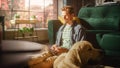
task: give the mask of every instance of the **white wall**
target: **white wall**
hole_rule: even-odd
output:
[[[106,0],[96,0],[96,6],[104,4],[104,1]],[[120,0],[114,0],[114,2],[120,1]]]

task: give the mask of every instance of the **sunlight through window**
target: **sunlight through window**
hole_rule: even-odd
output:
[[[57,9],[56,5],[57,7],[57,2],[54,2],[57,0],[3,0],[1,3],[0,7],[2,7],[2,9],[0,9],[2,14],[0,15],[4,16],[2,15],[6,16],[5,24],[6,23],[8,24],[6,25],[8,29],[9,28],[14,28],[13,24],[9,21],[16,19],[15,17],[19,17],[20,20],[26,19],[30,19],[34,18],[40,21],[38,22],[40,23],[36,24],[38,29],[39,28],[46,28],[47,26],[47,24],[48,20],[53,19],[57,19]],[[18,15],[20,16],[15,16]],[[12,24],[12,27],[11,26]]]

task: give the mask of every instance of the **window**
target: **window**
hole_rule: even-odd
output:
[[[14,26],[11,22],[11,20],[15,19],[15,15],[17,17],[19,17],[19,19],[30,19],[34,17],[36,17],[37,20],[39,20],[39,23],[35,24],[37,25],[37,28],[45,28],[47,27],[47,23],[49,19],[57,19],[57,0],[0,0],[0,14],[1,16],[5,16],[5,27],[7,27],[9,29],[14,28]]]

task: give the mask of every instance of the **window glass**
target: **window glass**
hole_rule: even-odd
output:
[[[5,27],[8,29],[15,28],[13,22],[11,24],[11,20],[15,20],[16,18],[16,17],[20,19],[21,20],[31,20],[34,16],[38,21],[39,19],[39,23],[36,24],[37,27],[35,28],[46,28],[47,26],[47,24],[48,20],[53,19],[57,19],[57,0],[0,0],[0,14],[1,16],[5,16]]]

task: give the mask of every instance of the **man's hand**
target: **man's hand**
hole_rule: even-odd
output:
[[[58,45],[54,45],[49,49],[53,50],[51,51],[55,53],[55,54],[60,55],[61,53],[68,52],[68,49],[62,47],[56,46]]]
[[[63,53],[68,52],[68,49],[67,48],[59,47],[58,46],[57,53],[59,54]]]
[[[55,44],[54,45],[53,44],[51,48],[49,49],[54,50],[57,48],[57,45]]]

